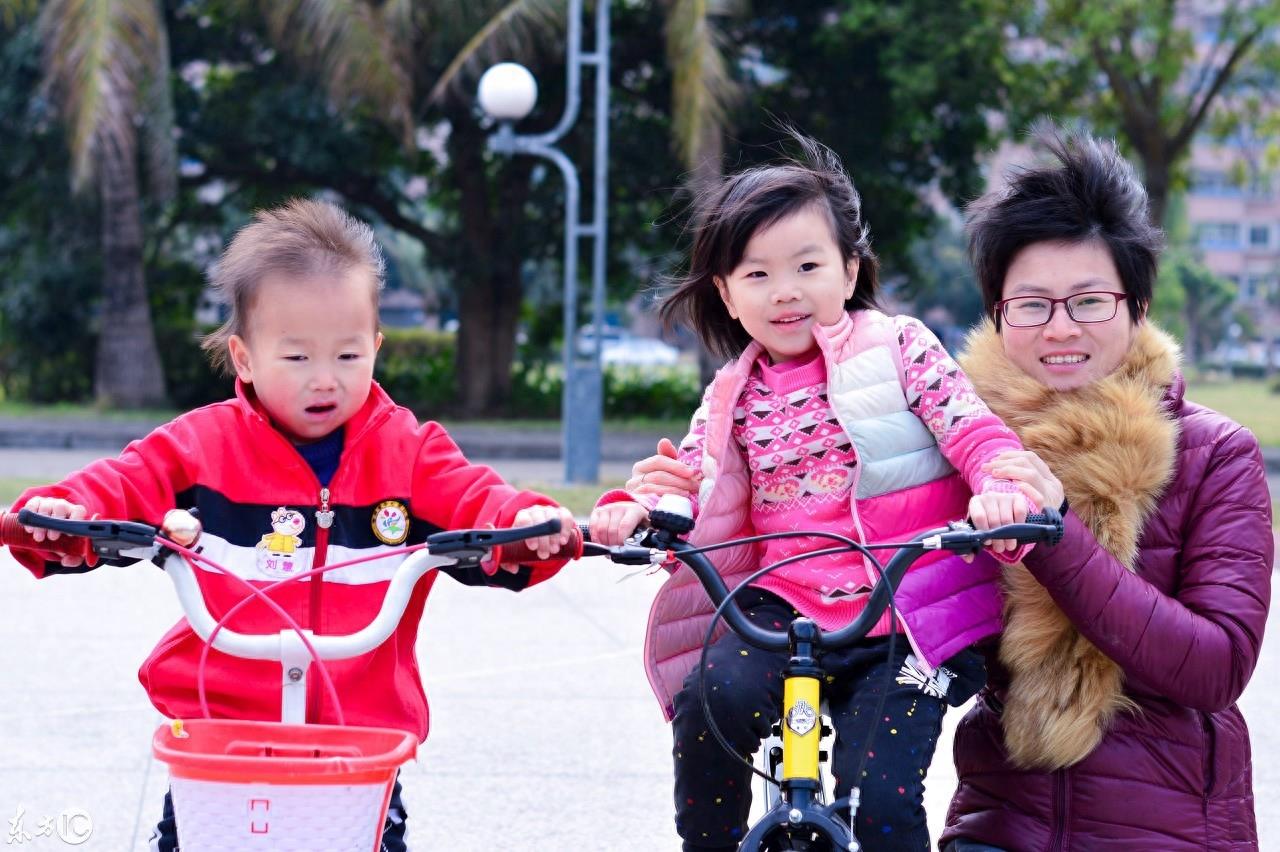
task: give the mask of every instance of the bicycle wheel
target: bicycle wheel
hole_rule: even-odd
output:
[[[810,830],[803,829],[797,830],[784,827],[779,827],[764,837],[759,848],[760,852],[834,852],[841,847],[834,846],[828,839]]]

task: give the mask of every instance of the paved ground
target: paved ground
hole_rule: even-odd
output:
[[[640,640],[657,577],[621,579],[625,570],[593,560],[569,566],[556,580],[519,595],[440,582],[425,615],[419,648],[433,711],[433,734],[404,774],[413,848],[484,852],[495,850],[617,850],[643,852],[678,849],[671,830],[669,736],[640,668]],[[114,852],[145,849],[144,839],[159,812],[165,770],[149,758],[149,735],[159,720],[136,681],[135,670],[157,638],[177,618],[177,606],[165,576],[147,565],[35,582],[0,552],[0,829],[8,839],[20,812],[30,838],[20,848],[56,850],[67,845],[55,835],[59,815],[83,810],[92,820],[93,832],[81,848]],[[1280,729],[1266,723],[1280,715],[1280,615],[1273,615],[1270,640],[1241,704],[1252,723],[1255,784],[1263,849],[1280,849]],[[30,451],[0,453],[0,472],[7,476],[53,477],[82,463],[81,457]],[[927,787],[931,825],[938,826],[955,779],[949,761],[952,713]],[[496,463],[508,476],[554,475],[555,466],[511,468]]]

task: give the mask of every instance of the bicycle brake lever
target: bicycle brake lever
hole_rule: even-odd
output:
[[[23,509],[18,512],[18,521],[25,526],[57,531],[63,534],[88,539],[93,552],[104,560],[130,560],[150,558],[155,545],[157,529],[145,523],[109,520],[76,520],[56,518]]]
[[[638,566],[653,566],[653,552],[650,548],[634,545],[622,545],[609,549],[608,559],[616,564]]]
[[[958,521],[948,522],[948,530],[928,537],[920,541],[925,550],[934,550],[945,549],[956,554],[968,554],[977,553],[982,547],[984,543],[982,535],[966,522]]]
[[[447,555],[460,554],[464,557],[481,557],[493,547],[560,532],[561,526],[559,519],[552,518],[539,524],[516,528],[504,529],[474,529],[439,532],[428,536],[426,540],[429,552],[435,555]]]

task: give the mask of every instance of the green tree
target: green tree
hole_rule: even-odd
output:
[[[1228,0],[1214,5],[1185,0],[1007,0],[1006,15],[1018,27],[1023,73],[1022,102],[1029,112],[1046,111],[1087,117],[1098,130],[1119,136],[1139,159],[1150,198],[1152,223],[1163,225],[1169,193],[1184,181],[1181,171],[1195,135],[1210,129],[1220,137],[1228,136],[1245,124],[1258,121],[1258,105],[1273,93],[1280,65],[1280,4],[1272,0]]]
[[[92,360],[96,337],[92,330],[92,310],[99,294],[100,250],[96,236],[97,210],[92,198],[73,197],[66,177],[71,165],[62,127],[46,98],[32,97],[42,78],[40,39],[33,21],[19,23],[15,17],[13,29],[0,28],[0,389],[6,397],[42,402],[89,399],[93,391]]]
[[[1229,309],[1236,297],[1236,287],[1229,281],[1213,273],[1187,249],[1180,248],[1167,251],[1162,261],[1161,284],[1165,286],[1172,285],[1181,293],[1184,349],[1187,363],[1195,364],[1211,350],[1215,342],[1222,339],[1231,320]]]
[[[911,272],[909,248],[915,239],[930,232],[936,214],[930,196],[960,204],[979,193],[984,183],[977,154],[994,145],[998,134],[989,118],[1009,97],[1002,21],[992,16],[990,0],[963,0],[948,4],[919,0],[887,4],[866,0],[797,4],[779,0],[755,0],[750,17],[730,25],[734,41],[750,59],[745,65],[748,112],[740,121],[739,144],[732,156],[741,166],[777,157],[778,121],[789,122],[835,149],[861,192],[875,247],[889,274]]]
[[[918,311],[922,313],[932,308],[942,308],[948,313],[955,328],[968,328],[983,318],[982,297],[967,254],[967,246],[963,229],[959,221],[940,216],[928,236],[917,239],[911,246],[909,260],[915,272],[903,292],[915,301]],[[955,343],[944,339],[944,343]]]
[[[102,254],[102,288],[94,382],[95,394],[100,403],[127,407],[161,404],[165,397],[163,374],[153,331],[144,271],[143,193],[139,173],[140,148],[139,127],[143,127],[154,190],[162,198],[171,191],[174,165],[168,101],[168,46],[163,20],[156,0],[49,0],[40,12],[39,25],[45,59],[45,88],[52,93],[67,131],[72,183],[76,189],[92,188],[97,193]]]
[[[458,376],[464,411],[478,413],[499,407],[509,396],[515,327],[522,297],[522,257],[511,251],[510,235],[528,227],[528,203],[537,191],[530,183],[540,171],[526,157],[498,163],[484,151],[488,130],[480,125],[469,88],[481,67],[503,54],[540,64],[547,80],[557,79],[560,23],[564,3],[529,0],[459,4],[410,0],[382,3],[338,3],[327,0],[291,0],[269,4],[267,17],[274,42],[306,67],[323,74],[330,95],[339,105],[369,104],[407,139],[420,127],[442,122],[448,125],[446,166],[438,174],[456,192],[450,205],[457,218],[456,241],[437,227],[419,235],[444,250],[431,253],[436,258],[462,248],[468,261],[449,265],[466,276],[456,282],[459,313]],[[725,64],[715,20],[728,9],[707,0],[668,0],[662,4],[672,84],[672,140],[697,179],[718,173],[724,122],[736,91]],[[525,126],[549,125],[559,114],[560,91],[554,93]],[[576,162],[589,163],[588,135],[579,131],[563,145],[585,149]],[[647,10],[632,6],[619,11],[642,16]],[[383,58],[369,61],[371,52]]]

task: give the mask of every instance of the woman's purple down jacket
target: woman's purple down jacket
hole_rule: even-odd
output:
[[[1010,764],[1002,742],[1000,714],[1008,676],[994,659],[988,687],[958,727],[954,749],[960,784],[952,803],[941,845],[960,836],[1011,850],[1126,850],[1257,850],[1248,730],[1236,703],[1254,670],[1268,610],[1274,551],[1273,533],[1258,515],[1268,515],[1270,499],[1258,445],[1252,434],[1220,414],[1183,399],[1183,381],[1178,376],[1163,400],[1181,427],[1174,478],[1142,532],[1135,573],[1129,573],[1100,546],[1078,518],[1068,512],[1065,537],[1058,546],[1036,548],[1024,563],[1084,636],[1123,668],[1127,693],[1139,711],[1117,715],[1099,746],[1081,762],[1053,772],[1020,771]]]

